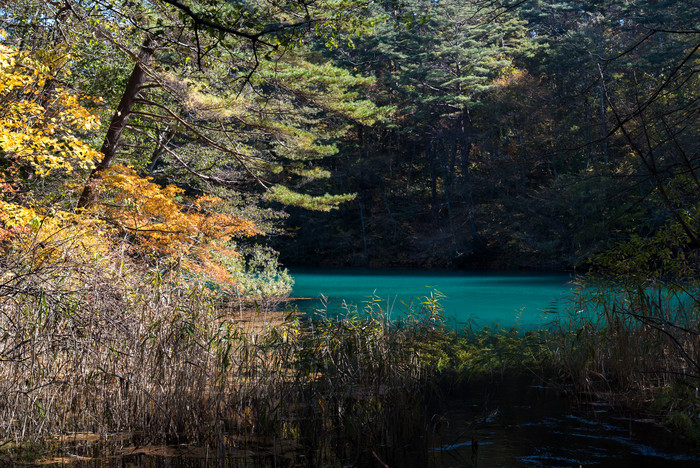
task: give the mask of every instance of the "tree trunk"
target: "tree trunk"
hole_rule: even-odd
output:
[[[84,208],[94,200],[94,183],[100,177],[100,173],[110,167],[121,139],[123,131],[131,114],[136,99],[146,79],[146,75],[143,66],[149,63],[155,51],[155,42],[152,37],[147,36],[142,46],[130,77],[125,88],[117,109],[112,118],[100,151],[104,156],[91,173],[87,180],[77,205],[78,208]]]
[[[357,197],[357,203],[359,207],[359,212],[360,216],[362,237],[363,245],[363,262],[365,266],[369,265],[368,251],[366,234],[365,223],[364,211],[362,202]]]
[[[592,151],[593,139],[592,134],[593,132],[592,127],[593,127],[591,111],[590,104],[588,96],[584,99],[584,110],[585,128],[586,150],[586,168],[588,169],[592,162]]]
[[[520,133],[519,138],[519,151],[521,187],[521,196],[526,197],[527,179],[527,171],[526,167],[527,151],[525,147],[524,139],[522,133]],[[521,124],[521,128],[525,128],[523,124]]]
[[[429,164],[431,183],[431,212],[433,221],[437,227],[438,223],[437,200],[437,174],[435,157],[430,136],[426,130],[424,134],[425,144],[425,151],[426,151]]]
[[[602,74],[601,73],[600,90],[600,116],[601,122],[600,121],[601,140],[601,150],[603,158],[603,162],[607,165],[608,161],[608,148],[607,135],[608,131],[607,129],[606,114],[605,91],[605,87]]]
[[[467,211],[467,217],[473,244],[476,249],[480,249],[484,243],[478,232],[475,219],[473,198],[472,193],[472,182],[470,174],[470,154],[473,148],[472,135],[472,121],[468,109],[464,108],[461,116],[460,135],[460,143],[462,164],[463,180],[463,196],[466,203]]]
[[[443,189],[447,211],[448,223],[450,234],[451,242],[454,252],[454,247],[456,244],[455,232],[454,228],[452,210],[450,188],[451,184],[449,172],[448,164],[445,160],[445,149],[443,145],[443,150],[439,156],[444,179],[445,179]]]

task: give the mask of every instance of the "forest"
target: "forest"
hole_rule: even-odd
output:
[[[417,20],[411,28],[398,28],[391,22],[381,24],[373,34],[358,38],[354,47],[329,52],[345,69],[368,70],[375,81],[371,97],[377,105],[391,108],[382,125],[356,125],[339,145],[339,156],[325,163],[332,173],[325,186],[317,185],[318,194],[335,186],[358,195],[328,217],[291,210],[292,227],[303,226],[282,256],[287,262],[457,268],[526,268],[563,269],[589,265],[593,257],[633,238],[649,239],[672,224],[679,226],[681,244],[696,244],[697,162],[697,6],[689,2],[533,2],[497,14],[478,3],[439,2],[431,7],[422,2],[409,2],[402,13]]]
[[[700,4],[687,0],[0,0],[0,460],[61,461],[62,446],[92,457],[87,440],[96,436],[104,453],[119,454],[125,445],[189,443],[226,459],[250,449],[294,466],[401,466],[395,448],[420,436],[445,395],[463,392],[471,377],[534,373],[571,395],[610,400],[634,411],[651,411],[651,417],[696,444],[700,443],[700,319]],[[420,309],[397,325],[369,304],[369,313],[340,320],[312,320],[285,304],[293,283],[286,266],[576,272],[578,292],[594,313],[555,329],[528,331],[445,327],[438,296],[426,297]]]

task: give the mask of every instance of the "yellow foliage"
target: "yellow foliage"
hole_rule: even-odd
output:
[[[499,70],[497,78],[493,81],[493,85],[501,88],[520,84],[528,80],[532,80],[527,71],[519,68],[513,65],[510,65]]]
[[[226,245],[234,238],[253,236],[260,233],[253,223],[236,216],[222,199],[210,195],[188,200],[181,189],[172,185],[160,186],[148,178],[141,177],[131,168],[117,165],[104,172],[101,181],[101,203],[76,214],[57,204],[35,206],[37,198],[25,178],[29,172],[34,180],[45,179],[55,173],[69,174],[77,170],[90,170],[101,155],[80,139],[81,134],[97,127],[100,121],[80,103],[87,99],[62,87],[50,72],[69,60],[66,54],[46,52],[31,57],[0,44],[0,153],[3,163],[0,167],[0,242],[2,247],[36,251],[31,260],[37,266],[69,256],[73,259],[94,263],[116,261],[117,245],[128,245],[132,253],[170,259],[188,271],[205,277],[223,285],[234,285],[233,276],[218,259],[239,255]],[[64,192],[76,189],[56,179]]]
[[[20,196],[24,188],[20,168],[39,178],[45,178],[55,171],[70,173],[77,169],[91,169],[100,154],[78,138],[77,134],[97,127],[100,123],[96,116],[81,105],[79,96],[59,85],[50,73],[51,66],[44,61],[51,59],[55,66],[56,60],[49,51],[41,52],[42,60],[0,44],[0,152],[3,162],[0,172],[0,241],[6,241],[22,233],[37,232],[40,225],[42,235],[53,235],[62,229],[71,214],[56,207],[36,207]]]
[[[98,117],[81,105],[79,98],[76,94],[56,84],[46,89],[53,77],[47,73],[48,67],[28,56],[0,44],[0,151],[5,159],[13,163],[8,172],[23,166],[29,166],[38,176],[43,177],[58,169],[71,173],[75,168],[90,169],[100,154],[74,135],[78,132],[90,130],[100,125]]]

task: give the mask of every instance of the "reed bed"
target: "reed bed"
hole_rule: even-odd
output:
[[[281,313],[248,306],[246,315],[238,302],[232,303],[204,283],[156,266],[140,269],[114,258],[85,259],[63,242],[59,255],[48,255],[45,243],[9,253],[0,264],[0,440],[6,457],[33,452],[35,457],[59,449],[66,435],[88,433],[102,440],[102,456],[131,444],[160,444],[187,443],[207,448],[219,457],[247,450],[296,457],[302,454],[309,465],[379,457],[420,433],[426,386],[437,370],[426,355],[426,346],[439,332],[434,309],[411,316],[409,324],[390,324],[377,309],[339,319],[307,319],[292,311]],[[106,442],[118,439],[117,447]]]
[[[689,436],[700,444],[700,393],[700,298],[698,280],[690,279],[677,283],[663,282],[580,278],[573,299],[574,307],[569,316],[558,324],[550,335],[553,367],[558,369],[564,383],[570,384],[573,390],[572,394],[580,398],[603,400],[615,405],[640,409],[664,420],[667,425]]]
[[[64,239],[57,246],[33,241],[0,259],[0,461],[25,456],[31,459],[65,451],[64,446],[99,447],[99,455],[137,453],[144,444],[189,444],[216,458],[271,456],[279,467],[285,463],[308,466],[388,463],[430,454],[421,435],[431,430],[443,398],[468,390],[464,383],[474,376],[493,378],[523,371],[535,378],[569,384],[573,394],[612,399],[626,405],[645,405],[653,400],[670,424],[690,434],[697,430],[699,337],[697,297],[666,288],[626,288],[581,284],[576,312],[548,331],[523,332],[498,328],[449,330],[444,327],[439,294],[432,294],[398,320],[388,321],[389,313],[374,300],[330,317],[325,309],[310,317],[294,311],[274,312],[274,300],[263,303],[232,301],[209,283],[157,264],[137,267],[121,254],[86,257],[83,248]]]

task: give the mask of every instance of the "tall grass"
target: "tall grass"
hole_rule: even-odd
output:
[[[627,279],[611,279],[579,278],[574,300],[575,307],[568,319],[560,323],[558,329],[551,334],[554,364],[574,387],[576,395],[607,400],[611,403],[640,408],[653,412],[665,419],[668,424],[700,441],[700,393],[700,299],[698,281],[690,280],[677,283],[653,281],[640,282]]]
[[[63,241],[61,246],[32,243],[8,253],[0,267],[0,444],[17,452],[29,446],[47,451],[57,435],[87,432],[107,439],[115,433],[129,434],[140,443],[186,442],[207,447],[222,455],[244,447],[265,447],[304,453],[309,464],[355,460],[395,447],[419,433],[426,385],[436,371],[425,351],[440,329],[434,310],[413,316],[410,324],[390,324],[378,309],[337,320],[317,318],[310,321],[292,311],[285,314],[250,309],[245,315],[237,305],[200,282],[157,267],[137,268],[117,258],[81,258],[79,245],[73,249]]]
[[[87,258],[78,241],[69,242],[65,241],[33,241],[11,251],[0,261],[0,447],[15,456],[31,448],[41,453],[57,448],[57,436],[86,432],[101,438],[103,450],[118,448],[106,442],[121,434],[118,444],[189,443],[208,448],[216,457],[236,453],[267,453],[310,466],[400,461],[407,444],[418,448],[442,397],[466,390],[462,384],[475,375],[494,377],[521,371],[538,378],[558,377],[572,383],[576,394],[601,395],[637,404],[655,400],[673,424],[689,433],[695,430],[691,416],[697,413],[698,311],[698,299],[676,301],[669,298],[678,290],[581,285],[578,311],[557,330],[522,333],[514,329],[446,330],[438,295],[431,295],[401,320],[388,320],[389,312],[373,301],[330,318],[322,311],[311,317],[292,311],[281,313],[255,306],[246,308],[195,278],[156,265],[138,267],[117,253]]]

